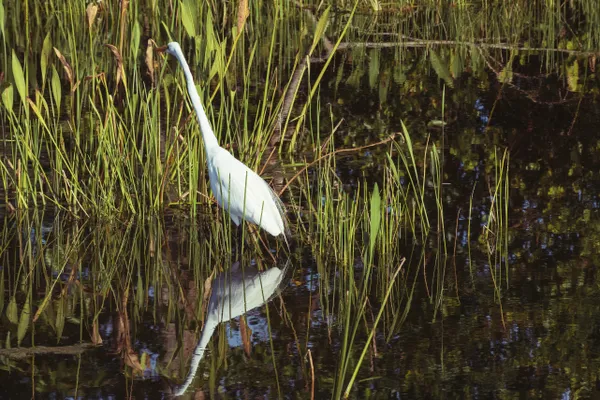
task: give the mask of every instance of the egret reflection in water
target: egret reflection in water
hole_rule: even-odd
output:
[[[283,288],[287,281],[285,277],[290,269],[291,263],[289,259],[283,268],[273,267],[261,272],[253,267],[240,268],[239,262],[234,263],[229,271],[222,272],[215,277],[212,283],[212,290],[207,310],[207,314],[199,342],[193,353],[188,374],[183,384],[174,388],[174,395],[179,396],[185,392],[195,377],[199,364],[202,359],[207,346],[217,326],[222,322],[226,322],[266,303],[276,295],[279,289]]]

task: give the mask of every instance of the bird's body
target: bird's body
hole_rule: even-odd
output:
[[[185,74],[188,92],[200,126],[205,147],[210,185],[217,202],[221,207],[228,211],[233,222],[237,225],[244,219],[261,227],[274,236],[283,235],[287,243],[287,225],[283,205],[278,197],[260,176],[219,145],[208,120],[196,89],[191,72],[178,42],[171,42],[166,47],[166,52],[174,56],[179,62]]]
[[[282,216],[284,215],[283,207],[279,199],[273,192],[267,183],[257,174],[238,160],[226,150],[220,147],[211,155],[212,159],[209,163],[208,170],[210,185],[217,202],[220,206],[228,211],[233,222],[239,226],[242,218],[261,227],[274,236],[285,234],[285,223]]]

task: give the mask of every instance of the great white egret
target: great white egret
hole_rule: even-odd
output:
[[[260,176],[237,159],[230,153],[219,145],[202,105],[188,64],[178,42],[170,42],[167,46],[159,49],[175,57],[179,62],[185,75],[189,97],[195,110],[202,134],[206,155],[210,185],[218,205],[227,210],[233,222],[239,227],[242,218],[261,227],[274,236],[283,235],[286,242],[289,234],[285,212],[282,202],[269,186]]]
[[[195,377],[199,364],[202,359],[208,344],[215,330],[220,323],[228,321],[268,302],[286,283],[284,279],[291,265],[289,260],[283,268],[273,267],[264,271],[260,272],[254,267],[247,267],[241,270],[239,262],[234,263],[231,270],[218,274],[212,282],[211,293],[204,324],[199,342],[193,353],[188,374],[183,384],[174,388],[173,392],[177,396],[183,395]]]

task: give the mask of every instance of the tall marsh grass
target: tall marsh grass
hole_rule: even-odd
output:
[[[299,253],[305,250],[315,258],[320,303],[329,334],[341,338],[335,377],[325,384],[336,398],[349,397],[364,371],[365,360],[375,355],[378,341],[392,339],[408,317],[414,295],[422,290],[437,319],[452,285],[450,240],[454,220],[447,210],[444,133],[421,142],[402,122],[400,131],[362,147],[344,148],[338,139],[345,128],[325,100],[324,92],[342,81],[361,83],[360,62],[369,59],[369,83],[381,100],[389,96],[387,76],[402,82],[403,72],[384,65],[376,45],[369,50],[353,45],[374,38],[414,35],[439,41],[451,36],[460,40],[518,43],[528,28],[523,20],[510,26],[497,23],[519,10],[543,31],[539,40],[554,43],[564,4],[545,15],[538,12],[545,3],[459,4],[439,8],[417,7],[412,2],[344,1],[335,4],[345,12],[335,12],[325,2],[303,8],[290,1],[248,2],[248,13],[230,3],[185,1],[112,2],[34,1],[18,3],[0,0],[1,73],[0,146],[0,192],[9,214],[0,232],[1,263],[18,268],[0,268],[0,310],[11,324],[1,331],[4,348],[47,341],[51,330],[52,342],[85,341],[100,344],[99,317],[108,310],[117,314],[122,337],[118,348],[130,372],[137,371],[144,355],[135,352],[130,338],[149,312],[155,322],[176,327],[178,338],[198,327],[203,318],[202,301],[212,270],[227,270],[236,260],[266,265],[281,256],[244,229],[240,234],[211,200],[206,181],[203,147],[179,68],[154,53],[154,46],[174,39],[182,43],[219,142],[250,167],[264,173],[287,204],[299,250],[288,255],[297,265],[304,261]],[[476,250],[485,254],[498,302],[507,281],[509,153],[497,149],[490,166],[489,214]],[[340,178],[339,169],[346,156],[364,154],[369,145],[384,149],[379,177],[363,176],[350,186]],[[173,364],[185,368],[177,348],[164,363],[168,378],[184,376]],[[301,357],[310,356],[309,334],[295,339]],[[443,70],[439,56],[431,65],[446,84],[454,79]],[[211,365],[210,385],[217,386],[214,370],[228,362],[222,354]],[[343,61],[352,56],[354,70],[345,77]],[[593,7],[581,6],[579,13],[597,15]],[[333,85],[327,73],[333,64],[337,67]],[[587,45],[599,43],[595,27]],[[51,210],[51,225],[44,218],[44,210]],[[311,372],[305,364],[301,372],[308,378]],[[471,221],[472,202],[465,213]],[[472,244],[469,225],[469,263]],[[225,349],[225,339],[215,345]],[[348,52],[337,60],[340,49]]]

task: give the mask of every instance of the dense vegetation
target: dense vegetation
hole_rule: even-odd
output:
[[[598,245],[599,89],[600,11],[594,1],[345,1],[302,4],[294,2],[127,1],[104,2],[0,0],[0,194],[3,199],[0,256],[0,367],[10,372],[2,381],[7,393],[154,395],[158,376],[180,383],[204,320],[204,305],[212,272],[228,271],[233,263],[261,268],[291,262],[295,271],[289,289],[267,306],[233,322],[212,340],[210,353],[194,386],[215,395],[285,397],[293,390],[302,390],[300,397],[388,397],[401,393],[416,398],[451,396],[509,398],[521,395],[587,397],[596,390],[598,357],[595,271]],[[181,42],[220,143],[267,179],[285,202],[295,235],[291,253],[275,239],[232,226],[208,191],[202,142],[179,68],[154,50],[172,40]],[[111,349],[109,356],[93,346]]]

